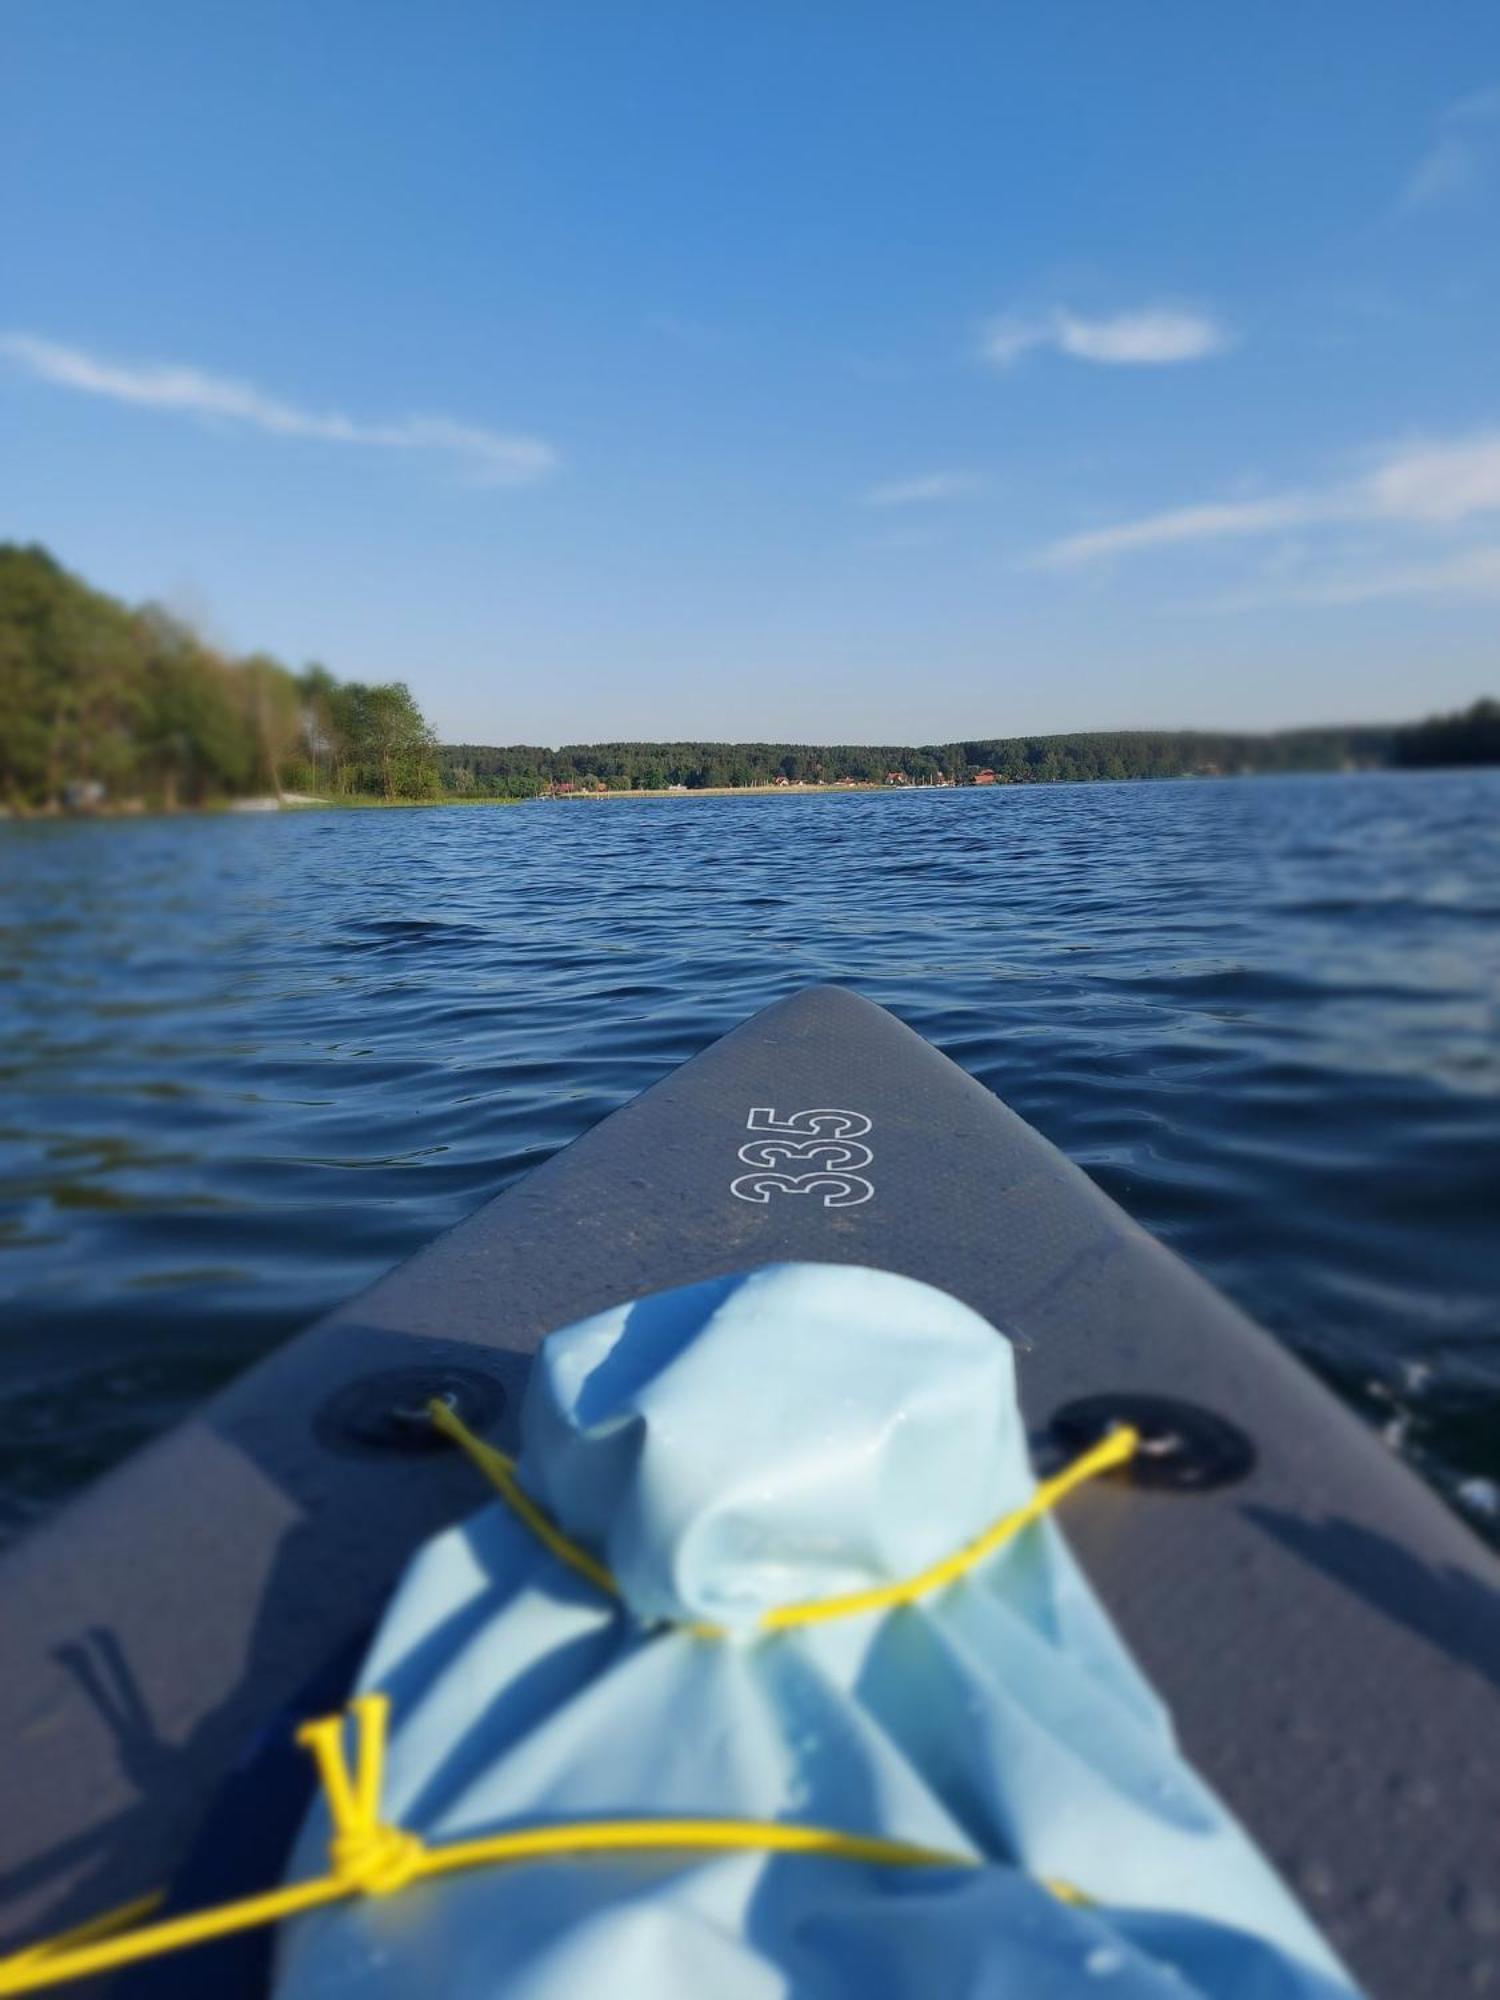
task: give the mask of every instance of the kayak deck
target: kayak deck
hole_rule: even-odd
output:
[[[1500,1648],[1500,1563],[1371,1434],[1273,1341],[1143,1231],[990,1093],[883,1010],[841,989],[816,988],[770,1007],[597,1127],[427,1250],[251,1371],[196,1416],[94,1487],[0,1566],[0,1933],[7,1943],[84,1919],[158,1885],[179,1858],[213,1792],[259,1726],[376,1616],[408,1554],[435,1530],[483,1501],[457,1454],[404,1449],[390,1407],[447,1372],[507,1445],[530,1358],[545,1332],[622,1298],[785,1258],[869,1264],[937,1284],[981,1312],[1015,1342],[1023,1407],[1043,1451],[1057,1411],[1086,1398],[1185,1403],[1246,1447],[1208,1491],[1113,1480],[1069,1500],[1065,1529],[1090,1578],[1173,1713],[1186,1752],[1254,1834],[1372,1993],[1459,1993],[1500,1975],[1500,1937],[1485,1877],[1500,1800]]]

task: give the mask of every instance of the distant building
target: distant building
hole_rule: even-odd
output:
[[[911,782],[905,773],[898,771],[889,771],[885,774],[884,783],[888,786],[906,786]]]
[[[975,785],[992,785],[998,782],[997,773],[988,766],[974,771],[970,776],[970,782]]]

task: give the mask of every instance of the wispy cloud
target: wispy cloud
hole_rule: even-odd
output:
[[[863,505],[878,508],[895,508],[933,504],[972,496],[983,490],[984,482],[980,476],[971,472],[949,470],[876,484],[859,496]]]
[[[1361,523],[1412,528],[1449,528],[1500,510],[1500,431],[1485,431],[1466,438],[1415,445],[1384,453],[1359,477],[1319,488],[1290,491],[1257,499],[1217,501],[1155,513],[1058,540],[1039,552],[1033,562],[1043,568],[1068,568],[1151,549],[1272,534],[1293,528]]]
[[[1047,349],[1092,364],[1119,366],[1158,366],[1201,360],[1223,351],[1231,343],[1228,331],[1216,317],[1204,311],[1179,306],[1157,305],[1090,319],[1060,305],[1038,313],[1010,313],[994,319],[987,327],[982,346],[983,357],[997,367],[1008,368],[1035,349]]]
[[[1377,515],[1411,522],[1438,523],[1455,522],[1500,509],[1500,430],[1491,430],[1464,439],[1409,447],[1384,457],[1364,482],[1361,491],[1368,496]]]
[[[1440,118],[1433,142],[1409,176],[1395,203],[1395,215],[1406,216],[1461,201],[1481,188],[1500,145],[1500,85],[1473,92],[1449,106]]]
[[[1500,599],[1500,543],[1479,543],[1428,560],[1378,563],[1337,559],[1309,573],[1265,575],[1257,584],[1204,602],[1199,608],[1216,612],[1235,612],[1288,604],[1342,606],[1402,597],[1432,597],[1453,601]]]
[[[125,364],[24,332],[0,333],[0,358],[50,384],[122,403],[245,426],[277,436],[380,449],[446,454],[463,464],[476,481],[497,486],[534,483],[556,470],[560,461],[555,449],[541,439],[497,432],[439,415],[415,415],[388,421],[360,421],[336,411],[311,411],[281,400],[244,381],[172,363]]]
[[[1213,502],[1164,511],[1061,539],[1040,551],[1035,560],[1040,567],[1065,568],[1154,548],[1278,532],[1329,517],[1326,499],[1318,495],[1290,493],[1259,500]]]
[[[1472,546],[1434,561],[1335,572],[1298,588],[1292,595],[1307,603],[1348,604],[1406,595],[1500,598],[1500,543]]]

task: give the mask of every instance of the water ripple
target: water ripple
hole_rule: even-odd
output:
[[[0,1074],[6,1090],[0,1141],[0,1534],[13,1533],[263,1351],[412,1251],[763,1003],[817,979],[847,983],[892,1007],[1052,1137],[1126,1207],[1269,1325],[1392,1436],[1445,1492],[1500,1473],[1500,1320],[1494,1238],[1500,1183],[1500,776],[1455,774],[654,802],[0,828]]]

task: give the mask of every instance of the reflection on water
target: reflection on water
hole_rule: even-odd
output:
[[[1305,1355],[1445,1489],[1500,1476],[1500,1275],[1494,1246],[1500,1155],[1500,773],[656,801],[0,828],[0,1303],[0,1531],[12,1533],[274,1343],[387,1268],[765,1001],[817,979],[847,982],[898,1012],[1051,1136],[1127,1207]]]

